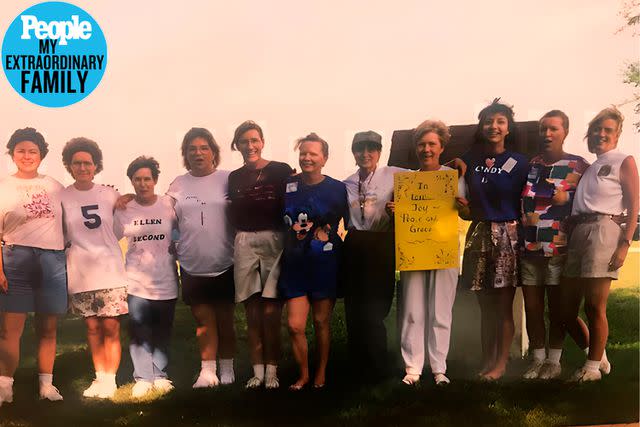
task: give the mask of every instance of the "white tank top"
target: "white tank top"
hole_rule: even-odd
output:
[[[579,182],[575,195],[572,211],[572,215],[596,213],[615,215],[623,214],[624,209],[622,187],[620,181],[620,171],[623,161],[629,156],[614,149],[599,156],[595,162],[586,170]]]

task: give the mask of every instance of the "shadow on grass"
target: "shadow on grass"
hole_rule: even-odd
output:
[[[246,391],[243,386],[250,372],[246,346],[246,326],[242,306],[237,307],[238,359],[236,363],[236,384],[209,390],[192,390],[191,385],[199,369],[199,363],[193,323],[188,307],[179,304],[174,329],[170,375],[176,386],[175,392],[147,400],[134,400],[130,398],[132,368],[126,345],[126,322],[123,322],[123,360],[118,376],[119,389],[114,401],[83,400],[81,391],[90,384],[93,375],[90,358],[86,350],[84,325],[77,319],[65,319],[61,324],[59,356],[56,362],[55,381],[66,399],[60,403],[38,402],[33,360],[26,357],[16,376],[15,403],[0,407],[0,426],[148,426],[193,425],[247,426],[258,425],[330,425],[335,426],[410,425],[525,425],[536,426],[590,424],[638,421],[638,349],[638,304],[640,294],[637,289],[620,289],[612,292],[609,302],[610,343],[608,352],[613,365],[613,373],[596,384],[570,385],[560,381],[526,383],[518,380],[526,361],[512,361],[506,380],[495,384],[480,383],[471,379],[475,368],[462,359],[449,361],[449,373],[453,383],[440,389],[430,383],[429,374],[417,388],[401,385],[400,359],[397,351],[393,356],[397,376],[374,387],[351,384],[351,372],[346,352],[346,332],[342,302],[338,302],[332,325],[333,337],[327,389],[319,391],[307,390],[297,393],[288,392],[285,386],[294,380],[296,372],[284,326],[282,330],[285,346],[279,374],[283,388],[275,391]],[[576,346],[568,343],[563,360],[564,377],[583,362],[584,356]],[[24,336],[23,355],[34,354],[34,340],[30,327]],[[387,323],[391,343],[397,343],[395,313],[391,312]],[[467,353],[478,353],[480,348],[468,348]]]

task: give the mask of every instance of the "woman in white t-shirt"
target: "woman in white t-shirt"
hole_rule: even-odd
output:
[[[63,399],[56,387],[52,384],[52,375],[56,351],[56,329],[58,316],[66,312],[66,271],[62,225],[62,209],[60,203],[60,193],[63,187],[59,182],[37,172],[41,162],[48,152],[48,145],[42,135],[33,128],[16,129],[7,144],[8,153],[17,167],[17,172],[0,180],[0,238],[2,242],[2,256],[0,260],[0,404],[13,402],[13,376],[18,365],[20,352],[20,340],[28,312],[35,312],[35,327],[38,344],[39,395],[41,399],[56,401]]]
[[[178,291],[176,261],[171,245],[172,239],[172,230],[177,226],[172,200],[169,196],[157,196],[154,191],[160,171],[158,162],[151,157],[137,157],[128,167],[127,174],[135,190],[135,198],[127,206],[126,210],[117,210],[114,217],[116,235],[127,237],[126,269],[128,281],[128,292],[130,353],[134,368],[134,378],[136,382],[132,390],[132,397],[142,397],[153,389],[163,392],[171,391],[173,386],[166,372],[168,362],[171,333]]]
[[[62,153],[63,163],[76,182],[62,191],[62,202],[64,213],[65,236],[69,246],[67,254],[69,303],[71,312],[83,317],[87,328],[87,338],[95,371],[95,380],[83,393],[84,397],[112,398],[117,388],[115,378],[121,356],[120,327],[120,316],[128,312],[127,303],[126,278],[121,250],[113,229],[113,213],[114,205],[119,196],[118,192],[110,187],[93,183],[94,176],[102,170],[102,153],[96,142],[80,136],[67,142]]]
[[[176,178],[170,185],[167,195],[173,199],[180,235],[176,248],[179,263],[183,300],[190,307],[197,324],[196,332],[201,358],[201,371],[192,388],[216,387],[219,383],[229,384],[235,381],[233,358],[235,351],[234,309],[235,295],[233,261],[235,232],[229,220],[228,171],[217,170],[220,160],[220,149],[210,132],[203,128],[191,128],[183,139],[181,150],[187,173]],[[217,374],[217,360],[218,356],[220,360],[220,378]]]
[[[426,359],[436,385],[448,385],[450,381],[446,374],[447,367],[446,360],[449,349],[452,318],[452,308],[455,300],[459,269],[455,268],[419,271],[401,271],[401,289],[398,296],[400,309],[401,337],[401,351],[406,373],[402,381],[407,385],[417,384],[421,377]],[[413,139],[421,172],[452,170],[440,164],[440,156],[451,137],[448,127],[440,120],[426,120],[414,130]],[[467,218],[469,214],[467,206],[465,181],[459,178],[456,202],[460,217]],[[393,210],[394,202],[388,202],[388,207]]]
[[[587,316],[589,331],[589,346],[586,350],[587,359],[583,367],[578,369],[571,379],[580,382],[600,380],[603,374],[609,374],[611,367],[605,353],[608,330],[606,309],[611,280],[618,278],[618,271],[622,266],[628,253],[635,230],[639,207],[638,196],[639,190],[637,166],[633,157],[617,151],[618,140],[622,130],[623,116],[615,107],[608,107],[599,112],[590,122],[585,136],[589,151],[597,155],[596,161],[584,172],[576,190],[569,222],[575,224],[570,236],[564,274],[567,279],[566,286],[562,287],[564,301],[562,305],[565,309],[565,324],[575,322],[581,302],[584,297],[584,309]]]

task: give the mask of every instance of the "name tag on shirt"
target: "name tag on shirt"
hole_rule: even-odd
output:
[[[297,190],[298,183],[296,182],[291,182],[286,184],[286,193],[296,192]]]
[[[508,173],[510,173],[513,168],[517,163],[517,161],[511,157],[503,164],[504,165],[500,168]]]

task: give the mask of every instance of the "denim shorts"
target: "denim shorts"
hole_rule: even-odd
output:
[[[7,312],[31,312],[51,314],[64,314],[67,310],[67,287],[66,258],[64,250],[48,250],[32,247],[16,245],[3,245],[2,250],[3,270],[8,282],[8,293],[0,293],[0,311]]]

